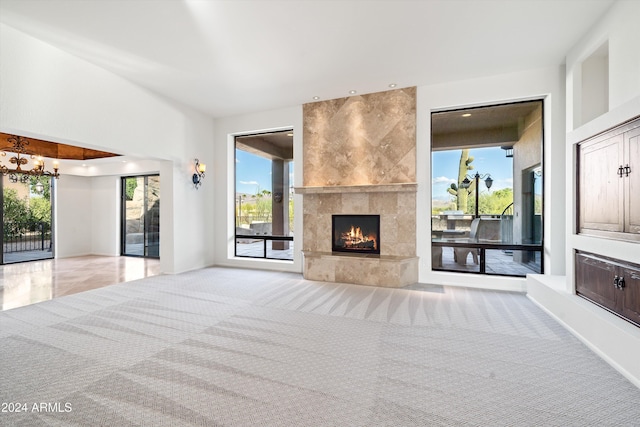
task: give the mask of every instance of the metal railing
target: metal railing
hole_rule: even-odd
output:
[[[479,269],[478,273],[483,274],[487,274],[486,267],[486,250],[515,251],[538,252],[542,254],[543,250],[543,244],[513,244],[491,243],[481,243],[446,241],[442,241],[432,240],[432,247],[443,247],[460,248],[473,249],[478,251],[479,261]],[[459,270],[453,269],[438,268],[438,270],[445,271],[459,272]],[[543,273],[543,265],[540,263],[540,271],[537,273]],[[513,274],[504,274],[510,276]]]
[[[260,258],[282,260],[293,260],[293,256],[285,257],[269,256],[268,243],[270,241],[286,241],[293,242],[293,236],[282,236],[260,235],[250,235],[236,234],[235,237],[236,241],[235,250],[235,257]],[[261,256],[253,254],[246,254],[238,253],[238,249],[239,239],[246,241],[262,241],[262,252]],[[287,253],[288,249],[271,249],[271,253]]]
[[[11,253],[31,251],[42,250],[40,251],[51,250],[51,237],[50,224],[43,222],[36,223],[35,230],[21,229],[8,222],[4,223],[3,248],[4,253]]]

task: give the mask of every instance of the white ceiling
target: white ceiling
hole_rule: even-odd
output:
[[[420,86],[563,64],[566,53],[612,4],[613,0],[418,0],[411,1],[334,0],[0,0],[0,21],[98,65],[150,89],[215,117],[221,117],[313,102],[314,95],[326,99],[349,96],[349,90],[367,93],[388,90],[391,82],[401,87]]]

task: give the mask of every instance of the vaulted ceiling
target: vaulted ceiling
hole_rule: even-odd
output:
[[[400,87],[430,85],[522,70],[562,65],[565,54],[604,13],[614,0],[379,0],[299,0],[122,0],[1,0],[0,21],[117,74],[144,87],[215,117],[228,116],[302,104],[313,101],[314,96],[324,99],[346,97],[352,89],[361,94],[387,90],[392,83]]]

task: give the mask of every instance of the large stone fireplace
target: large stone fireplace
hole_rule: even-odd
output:
[[[302,244],[304,257],[304,276],[306,279],[390,287],[399,287],[418,282],[418,259],[416,255],[416,218],[415,147],[415,87],[397,90],[307,104],[304,107],[304,167],[303,187],[295,188],[296,193],[304,196]],[[332,230],[336,214],[379,218],[379,251],[334,251]]]

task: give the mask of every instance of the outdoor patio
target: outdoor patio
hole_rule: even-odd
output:
[[[526,274],[536,274],[541,273],[540,268],[540,252],[535,252],[535,262],[521,263],[514,260],[513,253],[518,251],[486,250],[486,260],[485,262],[486,274],[520,276],[526,276]],[[465,263],[461,265],[454,260],[454,252],[452,247],[442,247],[442,267],[434,267],[434,270],[474,272],[480,273],[479,259],[477,265],[473,262],[471,254],[468,255]]]

